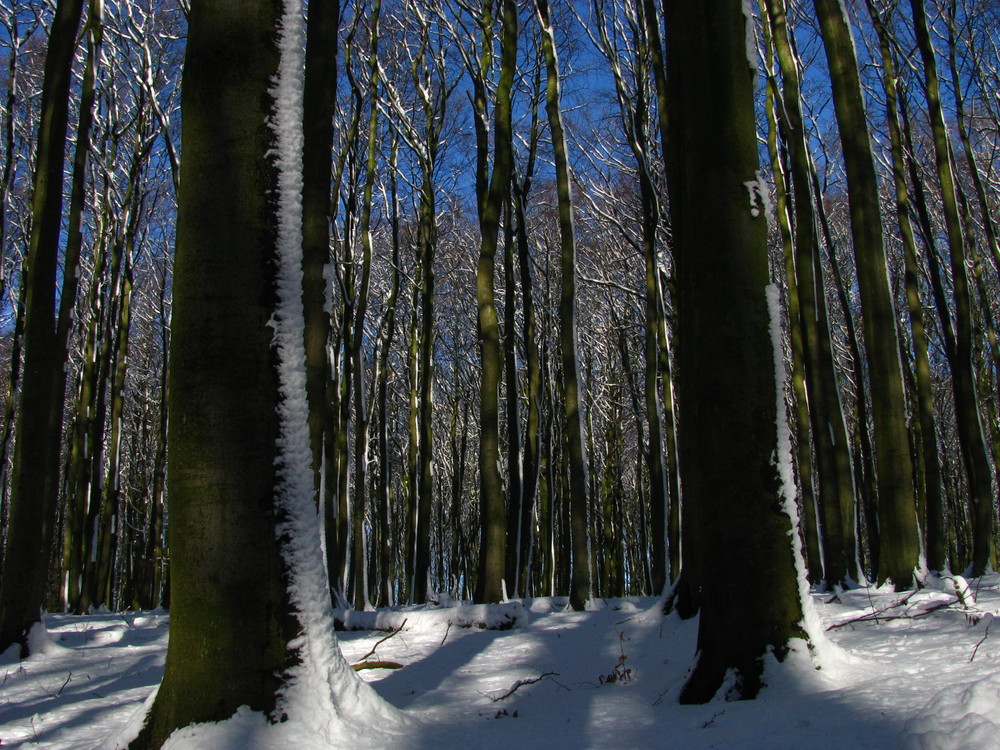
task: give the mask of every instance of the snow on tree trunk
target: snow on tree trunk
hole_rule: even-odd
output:
[[[283,707],[290,719],[310,723],[318,732],[328,732],[340,717],[355,721],[387,723],[401,720],[400,714],[359,679],[341,654],[334,633],[334,617],[319,530],[322,526],[315,502],[305,382],[305,362],[301,251],[302,233],[302,148],[304,45],[301,1],[285,0],[279,35],[280,59],[278,75],[272,89],[276,111],[272,123],[276,141],[275,163],[278,169],[278,305],[273,323],[279,362],[279,420],[277,506],[284,516],[277,528],[289,574],[289,595],[302,629],[301,636],[290,644],[299,657],[299,664],[291,670],[283,697]]]

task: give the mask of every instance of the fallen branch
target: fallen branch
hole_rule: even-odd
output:
[[[402,623],[394,630],[393,630],[387,635],[378,640],[372,647],[369,652],[362,657],[360,661],[363,662],[369,657],[374,655],[379,645],[395,636],[403,630],[407,621],[405,618]]]
[[[375,661],[364,661],[353,664],[350,666],[356,671],[360,671],[368,669],[401,669],[404,665],[398,662],[377,660]]]
[[[917,619],[939,610],[947,608],[959,603],[959,598],[949,602],[941,602],[931,606],[914,614],[884,615],[884,612],[906,603],[909,597],[907,599],[890,607],[888,607],[878,612],[873,612],[844,622],[832,624],[826,628],[826,632],[861,622],[877,622],[880,620],[889,621],[911,619]]]
[[[369,660],[369,657],[374,656],[379,646],[396,635],[401,632],[406,624],[405,618],[400,626],[392,631],[387,635],[379,639],[372,647],[357,663],[351,664],[352,669],[359,671],[367,669],[399,669],[404,666],[397,662],[381,660]]]
[[[508,691],[502,695],[496,696],[483,694],[493,702],[497,702],[505,699],[511,696],[519,689],[524,686],[534,684],[552,676],[558,676],[560,673],[550,672],[546,672],[535,678],[528,678],[516,681]]]

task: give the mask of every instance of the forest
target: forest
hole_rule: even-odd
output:
[[[431,603],[565,596],[574,611],[606,597],[658,596],[684,619],[700,613],[699,661],[679,699],[709,701],[731,668],[742,674],[741,698],[760,689],[759,655],[802,635],[802,587],[834,592],[871,583],[908,591],[939,575],[983,576],[995,569],[1000,440],[1000,229],[1000,5],[993,0],[718,0],[710,3],[628,0],[338,0],[219,2],[176,0],[0,0],[0,392],[0,651],[26,644],[40,613],[169,609],[177,652],[238,598],[255,600],[274,666],[286,664],[285,646],[331,613]],[[771,580],[768,601],[740,601],[741,576]],[[158,747],[169,733],[167,709],[160,709],[138,747]],[[169,661],[158,706],[184,692]],[[727,635],[734,611],[756,613],[739,637]],[[319,529],[311,552],[293,538]]]

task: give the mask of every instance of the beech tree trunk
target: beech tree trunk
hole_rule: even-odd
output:
[[[868,381],[871,394],[874,434],[876,485],[878,495],[879,565],[876,575],[879,582],[892,581],[897,587],[906,588],[912,585],[919,554],[919,544],[913,476],[899,348],[899,339],[883,241],[877,178],[871,148],[854,44],[844,5],[838,0],[814,0],[828,62],[847,178],[853,244],[862,306],[863,335],[868,361]]]
[[[268,153],[273,147],[271,87],[279,65],[275,31],[281,4],[270,0],[228,0],[224,2],[195,2],[191,9],[183,83],[183,154],[178,211],[169,385],[169,539],[171,562],[171,631],[164,676],[143,732],[130,748],[159,748],[176,727],[228,718],[242,705],[266,713],[272,711],[288,658],[287,642],[298,632],[286,593],[285,568],[280,555],[275,505],[278,380],[270,323],[275,311],[276,169]]]
[[[57,338],[56,307],[57,273],[63,202],[63,177],[72,65],[83,6],[82,0],[58,0],[49,36],[42,87],[41,110],[31,208],[32,224],[26,264],[25,293],[24,366],[20,409],[17,419],[7,541],[0,587],[0,653],[17,643],[26,656],[28,631],[39,620],[47,589],[50,554],[54,543],[59,485],[63,406],[66,380],[65,366],[66,348]]]
[[[728,673],[736,677],[729,697],[754,698],[761,686],[762,657],[770,650],[782,659],[792,638],[801,637],[802,608],[790,539],[791,520],[782,507],[781,482],[774,461],[778,447],[776,424],[778,395],[766,292],[768,287],[767,228],[759,174],[753,94],[756,71],[746,56],[747,20],[740,0],[681,0],[670,5],[667,26],[668,72],[674,77],[671,116],[678,191],[672,195],[677,267],[678,349],[681,468],[685,502],[696,506],[695,520],[706,544],[697,551],[701,587],[697,661],[680,695],[682,703],[701,703],[712,699]],[[760,570],[768,570],[769,596],[753,595],[749,580]]]

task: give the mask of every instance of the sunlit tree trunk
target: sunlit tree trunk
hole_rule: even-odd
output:
[[[360,610],[369,607],[365,523],[368,493],[367,482],[369,430],[368,384],[365,377],[363,348],[365,323],[367,314],[372,260],[372,239],[371,234],[373,191],[375,181],[378,143],[378,83],[377,60],[379,33],[380,0],[374,0],[370,19],[371,29],[369,42],[368,71],[369,78],[367,94],[369,117],[366,145],[365,176],[361,200],[361,211],[359,231],[362,246],[361,277],[355,318],[352,356],[359,376],[355,393],[355,446],[354,493],[352,515],[352,551],[351,574],[353,582],[352,594],[354,607]]]
[[[941,186],[942,205],[950,255],[955,304],[955,344],[951,367],[959,441],[968,482],[973,520],[973,573],[980,576],[993,565],[995,514],[992,475],[977,397],[973,348],[972,296],[967,267],[968,250],[960,216],[950,141],[942,107],[935,54],[929,34],[923,0],[911,0],[917,43],[922,58],[924,71],[924,91],[927,98],[938,178]]]
[[[879,566],[876,574],[879,582],[891,581],[900,589],[912,585],[915,569],[919,561],[919,543],[909,441],[895,310],[890,288],[882,231],[878,186],[853,40],[844,5],[837,0],[814,0],[828,62],[847,178],[852,234],[862,307],[863,334],[866,348],[874,430],[876,485],[878,494]]]
[[[921,270],[918,261],[915,236],[910,218],[911,206],[907,182],[903,140],[899,117],[895,59],[892,53],[892,40],[883,18],[872,0],[866,3],[879,40],[890,142],[897,220],[903,244],[906,292],[914,354],[914,379],[916,394],[914,409],[919,427],[919,445],[923,460],[922,490],[924,511],[925,555],[929,570],[941,571],[947,568],[947,545],[940,461],[938,449],[929,354],[929,345],[920,290]]]
[[[852,468],[833,355],[822,270],[818,248],[819,239],[811,185],[810,159],[800,99],[800,86],[797,65],[789,39],[784,3],[779,0],[768,0],[767,9],[783,83],[781,112],[789,153],[794,201],[794,273],[799,305],[799,317],[795,324],[801,329],[812,438],[815,446],[819,496],[820,532],[822,538],[824,581],[833,586],[859,580],[855,528],[855,500]]]
[[[796,466],[802,514],[801,532],[809,580],[815,584],[823,580],[823,563],[819,543],[816,501],[813,482],[813,465],[809,407],[805,376],[805,359],[802,326],[798,324],[801,313],[800,299],[795,271],[794,244],[787,168],[783,156],[784,150],[779,151],[779,125],[776,113],[776,102],[781,100],[776,74],[773,68],[775,55],[774,31],[770,22],[763,23],[765,39],[767,79],[765,103],[768,128],[767,137],[768,152],[775,186],[775,211],[783,253],[791,355],[791,383],[794,397]],[[767,0],[760,0],[761,15],[767,20]]]
[[[485,190],[485,163],[481,163],[477,173],[479,182],[481,243],[477,266],[478,333],[482,366],[480,397],[480,518],[481,528],[479,568],[475,599],[480,602],[495,602],[503,598],[502,581],[505,570],[506,540],[506,521],[503,493],[499,470],[499,385],[501,374],[499,326],[495,304],[495,262],[501,213],[510,184],[512,171],[512,125],[511,94],[517,62],[518,21],[516,3],[512,0],[502,0],[501,69],[494,110],[494,147],[493,170]],[[483,26],[490,34],[491,23]]]

